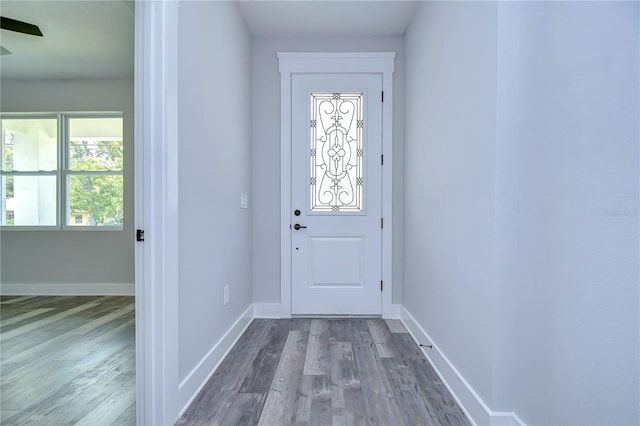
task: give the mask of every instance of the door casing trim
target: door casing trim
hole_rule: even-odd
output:
[[[291,256],[291,157],[291,93],[292,76],[296,74],[309,73],[361,73],[380,74],[382,78],[382,86],[386,100],[382,106],[382,153],[384,157],[384,164],[382,168],[382,213],[384,220],[384,226],[382,230],[382,278],[384,285],[382,292],[382,318],[393,318],[392,295],[393,291],[392,268],[392,231],[393,227],[392,200],[393,152],[392,147],[393,133],[393,79],[395,52],[278,52],[279,66],[281,77],[281,205],[281,283],[280,314],[281,318],[291,318],[292,263]]]
[[[136,424],[144,425],[174,424],[179,415],[178,372],[178,355],[175,349],[178,344],[178,255],[177,180],[178,118],[177,97],[178,87],[178,20],[179,0],[160,1],[135,1],[134,127],[135,131],[134,156],[135,166],[135,228],[145,230],[146,242],[135,242],[136,382]]]

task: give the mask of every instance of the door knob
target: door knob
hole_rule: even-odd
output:
[[[299,224],[295,224],[294,227],[295,230],[299,230],[303,228],[305,228],[306,230],[307,226],[303,226]]]

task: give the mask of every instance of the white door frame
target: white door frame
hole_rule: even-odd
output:
[[[137,0],[135,5],[134,114],[135,140],[135,228],[145,230],[145,241],[135,243],[136,372],[136,420],[138,425],[155,425],[174,424],[178,415],[178,358],[175,349],[178,345],[178,267],[177,263],[178,231],[177,187],[178,175],[177,161],[178,121],[177,97],[178,79],[177,73],[178,55],[178,0],[162,1]]]
[[[281,75],[281,298],[280,317],[285,318],[291,317],[292,263],[291,254],[291,143],[291,83],[293,74],[304,73],[373,73],[382,75],[384,96],[387,100],[383,102],[382,119],[382,151],[384,158],[384,164],[382,170],[382,213],[384,220],[384,226],[382,230],[382,277],[384,284],[382,295],[382,318],[391,318],[393,314],[392,307],[392,230],[393,226],[392,207],[392,167],[393,79],[395,52],[320,53],[278,52],[279,68]]]

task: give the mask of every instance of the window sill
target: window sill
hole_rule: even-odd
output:
[[[0,232],[11,231],[9,232],[22,231],[50,231],[57,232],[61,231],[84,232],[91,231],[95,232],[116,231],[123,231],[125,227],[121,226],[65,226],[61,227],[53,226],[0,226]]]

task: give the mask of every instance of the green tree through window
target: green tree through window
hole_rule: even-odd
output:
[[[87,212],[89,219],[89,225],[107,226],[122,225],[124,217],[123,200],[123,141],[103,140],[70,140],[69,145],[69,170],[76,172],[69,176],[69,207],[71,216]]]

